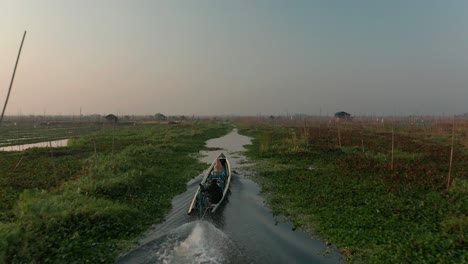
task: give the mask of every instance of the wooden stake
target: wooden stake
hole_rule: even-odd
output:
[[[97,156],[97,151],[96,146],[95,139],[93,139],[94,151],[95,156]]]
[[[17,168],[20,164],[24,157],[23,155],[16,165],[13,170],[16,170]]]
[[[10,83],[9,89],[7,95],[3,108],[0,118],[0,125],[2,121],[4,116],[4,115],[11,91],[16,73],[17,68],[21,53],[22,49],[26,34],[26,31],[24,31],[23,37],[21,43],[18,54],[17,59],[15,64],[14,69]]]
[[[307,141],[308,137],[308,132],[307,123],[305,119],[304,120],[304,137]]]
[[[112,156],[114,153],[114,145],[115,131],[115,120],[113,124],[112,139]]]
[[[52,163],[52,165],[55,173],[55,165],[53,153],[52,146],[52,144],[50,140],[48,143],[50,154],[51,159]]]
[[[391,156],[391,170],[393,170],[394,164],[394,129],[392,126],[392,141]]]
[[[454,144],[454,140],[455,122],[455,116],[453,116],[452,133],[451,150],[450,156],[449,169],[447,181],[447,191],[449,190],[450,186],[451,175],[452,165],[453,158]]]
[[[337,122],[338,139],[340,149],[342,147],[341,143],[341,139],[339,125]]]

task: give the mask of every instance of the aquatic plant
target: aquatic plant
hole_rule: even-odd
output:
[[[21,152],[1,153],[0,166],[5,169],[0,172],[0,193],[8,195],[1,197],[0,226],[0,262],[26,263],[35,262],[45,263],[62,261],[81,263],[113,262],[118,253],[123,250],[151,225],[162,220],[170,208],[172,197],[185,190],[187,180],[199,174],[206,167],[192,156],[203,148],[207,139],[223,135],[231,129],[230,125],[217,122],[188,122],[174,125],[163,124],[131,126],[116,126],[114,135],[110,129],[104,129],[76,137],[70,146],[53,150],[54,165],[52,164],[49,149],[32,149]],[[23,154],[24,158],[21,164],[16,170],[11,170]]]
[[[415,262],[440,263],[462,263],[468,259],[465,242],[467,228],[468,198],[466,190],[468,161],[462,138],[455,139],[452,168],[455,178],[450,189],[446,192],[446,182],[450,156],[450,140],[435,140],[431,133],[435,133],[440,137],[451,137],[451,129],[442,131],[426,127],[422,128],[404,124],[391,126],[385,126],[362,123],[340,125],[340,135],[338,139],[336,127],[320,122],[309,122],[305,129],[302,122],[275,121],[275,125],[249,120],[249,122],[239,122],[240,132],[256,138],[246,154],[260,165],[256,167],[257,179],[274,213],[285,217],[298,227],[302,227],[308,231],[339,247],[349,261],[402,263]],[[292,140],[290,130],[295,130],[297,135],[307,135],[307,141],[300,142]],[[265,132],[269,135],[269,146],[280,146],[267,149],[261,148]],[[392,163],[392,140],[393,144],[393,168]],[[311,222],[313,229],[308,228]]]

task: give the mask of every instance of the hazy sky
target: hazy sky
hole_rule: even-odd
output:
[[[217,114],[240,114],[244,115],[297,113],[314,114],[330,114],[342,110],[355,114],[448,114],[468,112],[468,1],[396,0],[344,0],[340,1],[246,0],[137,1],[101,0],[0,0],[0,104],[4,102],[23,31],[28,31],[7,114],[78,114],[81,106],[84,113],[151,114],[157,113],[194,115]]]

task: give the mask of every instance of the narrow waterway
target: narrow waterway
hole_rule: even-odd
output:
[[[189,205],[203,174],[188,182],[186,192],[175,197],[172,202],[173,208],[163,223],[153,226],[140,240],[136,248],[118,259],[116,263],[343,263],[342,256],[335,250],[327,247],[318,240],[312,239],[305,233],[298,230],[292,232],[292,225],[288,223],[277,223],[270,210],[264,204],[264,200],[260,195],[260,187],[250,179],[251,171],[245,166],[246,160],[242,153],[244,145],[250,144],[250,138],[238,134],[236,129],[224,137],[207,141],[207,146],[211,148],[219,148],[223,150],[202,152],[201,160],[209,165],[221,152],[226,155],[231,164],[233,175],[228,198],[218,212],[203,220],[187,215]]]

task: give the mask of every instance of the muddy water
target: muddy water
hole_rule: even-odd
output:
[[[251,172],[244,166],[246,158],[239,153],[244,150],[243,145],[250,144],[250,138],[239,135],[235,130],[226,136],[208,141],[206,146],[214,148],[222,148],[222,150],[203,152],[202,162],[210,163],[222,152],[226,155],[232,165],[233,175],[228,199],[216,214],[202,220],[186,215],[189,205],[203,174],[188,182],[186,192],[175,197],[172,202],[173,208],[163,223],[153,226],[140,240],[136,248],[118,259],[116,263],[342,263],[342,256],[334,250],[328,248],[320,241],[311,239],[308,235],[301,231],[292,231],[292,225],[288,223],[276,223],[269,208],[265,207],[263,198],[259,195],[260,189],[258,185],[250,179]]]

